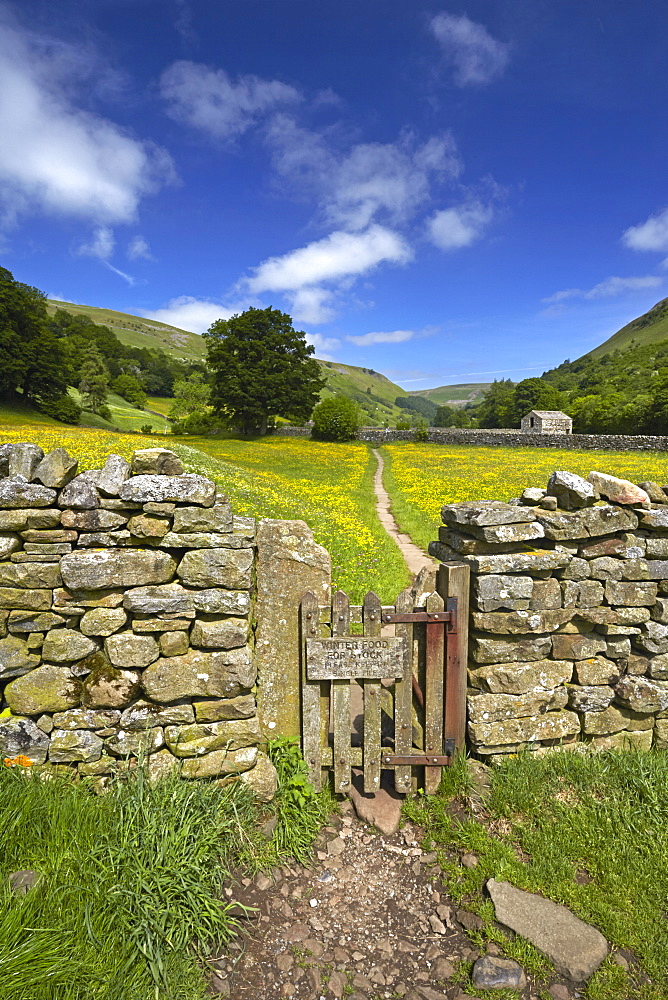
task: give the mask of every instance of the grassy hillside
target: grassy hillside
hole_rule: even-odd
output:
[[[647,312],[634,320],[622,328],[600,345],[588,353],[588,356],[598,357],[616,350],[620,350],[657,343],[668,338],[668,298],[660,301]]]
[[[47,310],[52,314],[59,308],[73,314],[87,314],[95,324],[109,326],[123,344],[137,348],[160,349],[185,361],[201,361],[206,353],[205,344],[201,336],[159,322],[112,310],[54,300],[47,300]]]
[[[113,310],[48,299],[47,308],[52,314],[60,307],[74,314],[87,314],[95,324],[109,326],[123,344],[138,348],[159,349],[182,360],[191,361],[202,361],[206,356],[206,345],[201,336],[166,324]],[[343,395],[356,400],[363,410],[363,423],[374,425],[392,424],[398,419],[405,417],[405,412],[393,404],[396,397],[407,395],[405,391],[375,370],[331,362],[318,360],[327,380],[327,385],[322,394],[322,398],[337,395]],[[163,410],[163,407],[149,404],[150,408]],[[124,423],[118,422],[114,425],[129,429]]]
[[[462,406],[470,402],[479,402],[492,383],[460,383],[462,384],[447,385],[429,389],[417,390],[408,393],[408,395],[421,396],[430,400],[437,405]]]

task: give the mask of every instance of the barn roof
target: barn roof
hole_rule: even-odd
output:
[[[568,420],[572,419],[568,415],[561,411],[546,411],[532,410],[525,416],[535,415],[542,418],[559,419],[559,418]]]

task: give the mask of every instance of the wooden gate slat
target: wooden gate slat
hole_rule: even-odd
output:
[[[463,752],[465,748],[466,721],[467,673],[469,606],[469,589],[470,567],[464,563],[440,564],[437,579],[437,590],[445,598],[455,598],[457,602],[457,624],[456,633],[447,635],[445,674],[446,682],[444,718],[445,736],[454,738],[457,749]]]
[[[411,752],[412,744],[412,680],[413,626],[409,623],[395,624],[395,634],[399,637],[405,637],[406,643],[403,677],[395,683],[395,713],[394,720],[395,742],[395,752],[399,754],[407,754]],[[395,790],[400,793],[406,793],[411,791],[411,767],[396,765],[395,770]],[[396,605],[396,613],[409,613],[413,611],[413,598],[409,587],[397,596]]]
[[[380,787],[381,727],[380,680],[364,680],[364,789],[367,793],[377,791]],[[381,636],[381,601],[375,593],[369,592],[365,598],[363,608],[364,635],[372,638]]]
[[[316,595],[308,591],[302,598],[300,609],[300,618],[302,653],[302,750],[309,772],[310,779],[316,791],[321,791],[321,682],[308,682],[306,674],[306,640],[318,636],[319,607]]]
[[[425,753],[442,754],[443,744],[444,688],[444,629],[442,625],[427,623],[426,628],[425,712]],[[430,795],[435,792],[440,782],[441,769],[436,767],[426,767],[425,772],[425,792]],[[436,592],[427,596],[425,604],[427,612],[438,612],[444,609],[444,599]]]
[[[337,792],[346,792],[350,790],[352,759],[350,701],[350,680],[331,680],[332,711],[334,734],[334,747],[333,751],[334,767],[334,787]],[[332,635],[347,635],[350,628],[351,615],[349,597],[342,591],[336,591],[332,598]]]

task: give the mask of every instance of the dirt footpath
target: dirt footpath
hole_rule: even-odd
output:
[[[238,1000],[328,1000],[345,997],[349,1000],[470,1000],[458,984],[458,960],[472,961],[480,956],[464,932],[481,926],[477,916],[459,908],[444,893],[435,854],[425,854],[418,845],[420,831],[408,826],[387,838],[359,821],[346,800],[341,813],[320,835],[312,869],[291,865],[275,871],[271,877],[260,875],[226,890],[233,899],[258,910],[227,954],[216,961],[212,992]],[[528,1000],[538,998],[529,986],[520,993]]]

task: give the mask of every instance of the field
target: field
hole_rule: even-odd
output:
[[[585,476],[594,468],[632,481],[655,480],[662,484],[668,482],[668,454],[657,453],[559,450],[555,449],[449,446],[427,444],[398,443],[381,446],[385,459],[385,486],[392,499],[392,511],[402,530],[408,532],[417,544],[425,548],[436,537],[442,504],[459,501],[487,499],[506,500],[519,495],[527,486],[545,487],[550,473],[556,469],[563,469]]]
[[[309,524],[317,541],[328,548],[332,556],[334,585],[347,591],[356,603],[371,588],[388,604],[408,582],[408,575],[399,551],[380,526],[374,510],[372,479],[376,461],[367,445],[359,443],[333,445],[281,437],[252,440],[151,436],[66,426],[31,411],[22,412],[0,407],[0,441],[32,441],[46,450],[62,446],[79,458],[81,470],[99,467],[112,450],[129,459],[136,448],[166,446],[178,452],[189,470],[209,476],[231,497],[236,514],[303,520]]]

